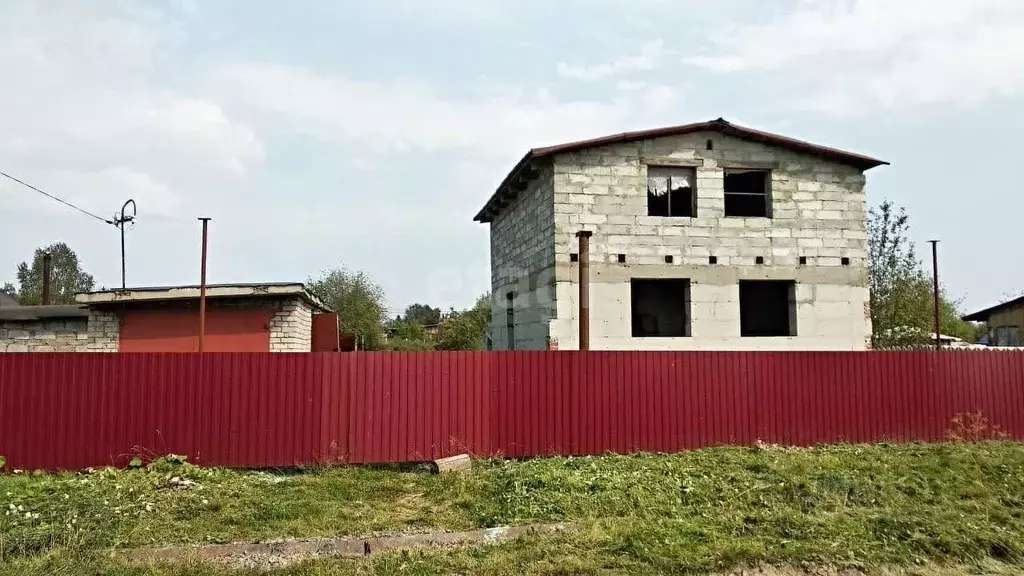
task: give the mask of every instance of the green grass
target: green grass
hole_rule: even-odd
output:
[[[90,474],[0,476],[0,558],[38,554],[53,548],[88,549],[141,546],[154,544],[244,541],[300,537],[326,537],[383,532],[467,528],[475,525],[465,506],[461,506],[461,478],[358,468],[325,469],[287,476],[202,468],[161,462],[146,470],[100,470]],[[175,478],[191,480],[195,484],[185,490],[170,481]]]
[[[281,574],[668,574],[722,570],[758,562],[786,565],[916,566],[931,562],[975,565],[994,562],[1017,569],[1024,568],[1024,444],[983,443],[970,445],[842,446],[806,450],[721,448],[676,455],[611,456],[480,463],[471,474],[443,476],[354,468],[315,470],[274,484],[251,473],[161,465],[152,470],[99,472],[86,476],[0,476],[0,509],[14,505],[18,513],[0,517],[0,573],[139,574],[219,574],[223,568],[196,566],[165,567],[153,572],[116,565],[90,549],[165,543],[311,537],[563,521],[580,523],[582,531],[490,546],[380,555],[364,561],[326,560],[291,567]],[[186,476],[202,486],[185,490],[167,488],[169,476]]]

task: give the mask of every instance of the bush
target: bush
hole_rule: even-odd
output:
[[[396,337],[388,340],[384,345],[384,350],[389,351],[430,351],[434,350],[433,344],[428,341]]]

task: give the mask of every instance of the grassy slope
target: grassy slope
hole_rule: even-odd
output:
[[[460,506],[462,481],[455,478],[357,468],[327,469],[290,477],[160,464],[149,470],[120,471],[108,469],[85,475],[36,476],[18,475],[0,477],[0,550],[7,556],[38,553],[57,546],[75,549],[137,546],[168,543],[197,543],[347,535],[421,528],[456,529],[475,525],[465,506]],[[175,488],[171,478],[191,480],[197,484],[187,489]],[[10,515],[12,505],[18,512]]]
[[[836,447],[807,450],[755,449],[716,449],[677,455],[535,460],[484,464],[470,475],[445,477],[360,469],[323,470],[274,484],[247,473],[186,469],[98,473],[86,477],[0,477],[0,507],[19,506],[41,517],[0,516],[3,554],[12,573],[51,572],[78,562],[77,573],[106,573],[115,568],[83,551],[89,548],[171,542],[341,535],[428,528],[449,529],[563,520],[583,523],[583,532],[488,547],[380,556],[367,562],[325,561],[292,568],[289,574],[427,574],[456,572],[477,574],[666,573],[720,569],[751,562],[915,565],[927,561],[980,563],[991,558],[1024,565],[1024,446],[1007,442],[975,445]],[[167,490],[168,474],[188,476],[202,484],[202,490]],[[215,568],[168,567],[167,574],[221,573]]]

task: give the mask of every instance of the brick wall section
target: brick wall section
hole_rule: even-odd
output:
[[[0,352],[72,352],[85,347],[87,338],[87,318],[70,318],[66,319],[52,319],[28,321],[0,321]]]
[[[30,321],[0,321],[0,352],[116,352],[118,348],[119,334],[119,321],[116,315],[93,311],[88,318],[55,318]]]
[[[86,351],[93,352],[117,352],[119,348],[120,334],[120,319],[116,313],[91,310],[88,325]]]
[[[270,352],[311,352],[312,325],[312,317],[313,311],[310,305],[303,300],[296,299],[282,301],[280,311],[270,320]]]
[[[548,338],[550,321],[555,317],[555,234],[554,173],[551,166],[545,166],[537,179],[531,181],[527,189],[521,192],[508,208],[497,216],[491,224],[491,242],[492,324],[491,329],[492,349],[507,350],[513,348],[508,336],[507,318],[507,294],[513,293],[514,349],[544,349]]]

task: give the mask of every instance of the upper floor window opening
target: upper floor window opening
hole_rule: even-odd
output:
[[[691,167],[657,166],[649,166],[647,182],[648,216],[678,217],[696,217],[695,169]]]
[[[771,196],[770,192],[771,172],[765,169],[731,169],[727,168],[724,172],[724,212],[726,217],[771,217]]]

